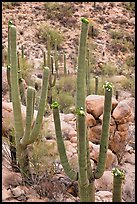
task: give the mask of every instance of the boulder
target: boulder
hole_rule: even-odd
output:
[[[99,145],[100,142],[102,130],[102,126],[103,125],[99,124],[93,127],[89,128],[88,129],[88,137],[91,142],[98,143]],[[111,136],[113,135],[116,130],[116,125],[112,125],[114,126],[110,126],[109,133],[109,139],[110,141],[109,142],[111,143]]]
[[[7,93],[9,89],[7,78],[7,68],[6,67],[2,67],[2,95],[8,94]]]
[[[2,132],[4,136],[6,132],[7,133],[8,131],[13,129],[14,125],[14,120],[13,109],[12,102],[8,102],[10,103],[3,101],[2,102]],[[22,120],[24,125],[25,125],[26,115],[26,106],[22,105],[21,104]],[[39,111],[34,110],[34,119],[33,124],[36,119],[37,113]],[[44,116],[43,119],[42,128],[44,125]]]
[[[93,115],[86,113],[86,124],[88,127],[92,127],[96,125],[97,123],[94,117],[93,116]]]
[[[92,114],[96,120],[100,115],[104,114],[103,113],[104,103],[104,98],[106,98],[102,95],[90,95],[86,97],[86,107],[87,113]],[[112,110],[117,106],[118,102],[113,96],[112,101]]]
[[[112,168],[113,165],[117,165],[118,161],[117,163],[117,158],[115,154],[109,149],[107,151],[106,165],[106,169],[108,169]],[[90,158],[97,162],[98,162],[100,147],[100,145],[95,145],[97,144],[92,143],[93,148],[91,152],[90,150]]]
[[[121,131],[123,132],[119,131],[116,131],[115,134],[112,135],[110,140],[112,141],[109,143],[109,147],[117,156],[119,160],[120,161],[124,153],[126,145],[127,145],[129,141],[127,140],[129,140],[128,137],[128,131]]]
[[[113,175],[111,170],[108,170],[104,171],[104,172],[101,178],[95,180],[95,186],[96,190],[100,191],[100,190],[104,191],[104,190],[108,191],[112,191],[113,185]]]
[[[126,123],[132,120],[131,119],[132,114],[131,109],[128,104],[124,101],[120,101],[117,106],[114,110],[112,114],[112,116],[115,120],[117,123],[117,124],[121,124]]]

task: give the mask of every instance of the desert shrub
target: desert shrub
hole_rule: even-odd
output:
[[[124,8],[125,8],[129,11],[134,12],[135,10],[135,2],[123,2],[123,4]]]
[[[123,37],[123,33],[120,31],[114,30],[110,30],[110,35],[112,39],[122,39]]]
[[[39,139],[30,146],[30,152],[29,150],[30,160],[30,165],[32,169],[32,171],[38,175],[42,175],[47,172],[48,173],[55,173],[54,170],[54,164],[55,162],[58,158],[58,154],[57,149],[56,142],[52,141],[53,142],[48,141],[44,141]]]
[[[72,17],[74,12],[75,12],[75,9],[73,5],[72,7],[72,3],[68,2],[46,2],[45,4],[45,8],[47,12],[47,17],[53,20],[54,19],[56,18],[57,20],[62,21],[62,19],[68,17],[66,18],[71,17]]]
[[[104,81],[108,81],[106,77],[100,76],[102,77],[98,77],[98,95],[104,95],[104,93],[103,84],[106,82]],[[91,94],[95,94],[95,76],[91,75],[90,78],[90,86]]]
[[[69,113],[70,110],[69,109],[73,106],[75,105],[75,100],[74,96],[75,98],[76,88],[76,76],[68,75],[66,76],[62,76],[58,79],[54,88],[53,89],[53,101],[58,101],[60,105],[60,110],[64,113]]]
[[[65,92],[70,92],[74,97],[76,90],[76,76],[68,75],[66,76],[64,76],[60,78],[58,84],[57,89],[60,90],[61,90]]]
[[[111,76],[115,74],[116,74],[117,70],[117,69],[115,65],[111,63],[106,63],[108,64],[102,64],[101,69],[100,71],[102,75],[106,75]]]
[[[57,40],[57,44],[58,48],[61,48],[61,43],[63,42],[64,38],[62,33],[56,28],[51,27],[49,24],[45,23],[44,23],[40,25],[38,29],[38,36],[40,36],[42,40],[46,42],[47,44],[48,35],[50,35],[51,41],[51,45],[54,50],[55,40],[56,38]]]
[[[14,6],[20,6],[21,2],[3,2],[2,5],[3,5],[3,9],[14,9]]]
[[[99,33],[99,31],[96,26],[95,26],[91,24],[89,24],[88,35],[88,36],[93,38],[98,37]]]
[[[70,113],[70,108],[75,105],[75,99],[70,92],[60,91],[60,92],[59,94],[55,94],[54,92],[53,99],[53,100],[57,101],[60,105],[60,111],[66,114],[69,113]]]
[[[135,42],[134,35],[130,34],[126,32],[124,32],[120,30],[111,30],[110,33],[110,35],[112,39],[110,47],[110,50],[112,50],[112,52],[116,54],[117,53],[120,51],[124,53],[130,51],[130,52],[134,52],[135,48]]]
[[[131,92],[134,97],[135,93],[135,80],[133,78],[129,77],[128,78],[122,81],[121,84],[122,89],[127,90]]]
[[[133,55],[131,55],[126,58],[126,63],[128,67],[135,67],[135,56]]]
[[[25,80],[29,86],[30,82],[30,73],[33,69],[34,68],[32,63],[26,58],[21,59],[23,58],[21,57],[19,57],[20,66],[23,79],[25,79]]]

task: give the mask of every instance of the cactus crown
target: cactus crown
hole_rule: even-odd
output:
[[[113,168],[112,171],[113,175],[119,177],[123,179],[125,178],[125,174],[124,171],[117,168]]]
[[[14,25],[13,24],[13,23],[10,19],[8,22],[8,26]]]
[[[82,16],[81,21],[87,24],[89,23],[89,20],[83,17]]]
[[[77,107],[76,114],[80,116],[84,116],[85,115],[84,108],[82,107],[78,108]]]
[[[106,82],[103,86],[104,89],[108,91],[111,91],[113,86],[112,87],[112,83],[108,82]]]
[[[54,109],[55,109],[59,107],[59,103],[56,101],[52,103],[51,108]]]

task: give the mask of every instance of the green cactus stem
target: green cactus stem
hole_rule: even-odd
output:
[[[99,94],[98,93],[98,76],[95,76],[95,95]]]
[[[113,168],[115,169],[112,169],[113,177],[113,194],[112,201],[115,202],[122,202],[122,184],[125,178],[125,174],[124,171],[117,168]]]
[[[23,60],[24,58],[24,46],[22,44],[21,49],[21,56]]]
[[[18,75],[19,87],[21,100],[22,104],[26,106],[26,100],[25,85],[25,81],[22,77],[21,68],[20,67],[20,63],[19,52],[17,53],[18,61]]]
[[[78,63],[77,82],[77,88],[76,103],[76,107],[77,109],[81,109],[82,107],[82,111],[84,114],[77,114],[77,127],[78,147],[78,156],[79,174],[79,180],[80,188],[86,189],[89,184],[87,172],[87,159],[86,138],[86,132],[85,115],[85,106],[86,86],[86,75],[85,71],[86,67],[85,68],[86,48],[86,42],[88,30],[88,20],[84,18],[81,18],[82,23],[82,27],[80,39],[79,53],[78,56]],[[85,199],[81,194],[80,197],[82,202],[86,200]]]
[[[47,37],[47,65],[50,69],[51,65],[51,38],[49,34]]]
[[[42,124],[42,122],[44,114],[46,102],[48,89],[49,79],[49,72],[50,72],[48,67],[44,67],[43,74],[43,81],[41,95],[39,105],[38,111],[35,123],[34,122],[34,126],[29,136],[26,134],[24,134],[24,135],[20,142],[24,147],[24,145],[28,145],[32,143],[38,138],[39,134]],[[33,106],[34,106],[33,103],[34,99],[33,99],[31,103],[32,103]],[[34,94],[35,93],[31,94],[34,95]],[[34,98],[34,96],[32,97]],[[33,107],[31,107],[33,108],[35,107]]]
[[[9,89],[9,96],[10,102],[12,100],[11,97],[11,89],[10,76],[10,70],[11,66],[9,65],[11,65],[11,61],[10,56],[11,58],[10,51],[10,41],[9,30],[12,24],[13,24],[11,20],[8,22],[8,59],[7,72],[7,78]]]
[[[49,78],[49,68],[45,67],[43,73],[43,82],[41,95],[39,107],[37,116],[33,128],[31,128],[32,121],[34,109],[34,89],[28,89],[28,93],[29,95],[27,98],[27,106],[26,121],[25,132],[22,117],[21,109],[20,96],[19,89],[18,76],[17,55],[16,34],[16,27],[12,25],[11,26],[9,32],[9,33],[11,40],[11,92],[13,108],[14,120],[15,138],[16,152],[17,158],[19,165],[20,171],[22,176],[23,182],[27,183],[31,183],[32,179],[31,174],[29,162],[28,152],[27,145],[32,143],[38,138],[40,130],[42,123],[47,95]]]
[[[65,172],[69,177],[70,178],[73,180],[77,180],[78,179],[77,176],[77,172],[71,168],[70,164],[69,164],[67,156],[65,147],[62,135],[60,120],[59,111],[59,104],[57,102],[53,102],[52,105],[54,120],[56,135],[57,142],[58,148],[59,153],[61,162]]]
[[[44,63],[43,67],[46,67],[47,66],[46,53],[47,52],[43,51],[43,65]]]
[[[64,53],[63,57],[64,55],[64,75],[68,74],[67,73],[66,60],[66,54]]]
[[[86,59],[86,84],[87,94],[85,95],[90,95],[91,94],[90,83],[90,77],[89,66],[88,59]]]
[[[58,72],[59,65],[58,67],[58,58],[57,45],[57,39],[55,39],[55,51],[54,55],[55,61],[55,68],[57,76],[57,78],[59,73]]]
[[[99,178],[103,175],[105,168],[105,163],[107,155],[108,146],[109,136],[109,128],[111,112],[112,104],[112,84],[110,82],[106,82],[103,86],[105,90],[105,100],[104,105],[103,120],[102,131],[100,145],[100,150],[98,163],[97,168],[94,175],[96,177],[94,178]]]
[[[24,147],[20,144],[20,140],[23,136],[24,132],[23,124],[21,112],[20,97],[18,82],[18,72],[17,61],[17,57],[16,38],[16,27],[12,25],[11,26],[9,32],[9,34],[11,38],[11,92],[13,107],[14,120],[15,130],[15,139],[16,149],[16,153],[20,168],[21,173],[25,183],[26,181],[25,177],[27,180],[32,177],[31,176],[29,167],[28,162],[28,154],[26,146]]]

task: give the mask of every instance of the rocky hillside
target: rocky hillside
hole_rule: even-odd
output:
[[[11,158],[8,137],[11,130],[13,130],[13,114],[12,103],[9,103],[9,92],[7,80],[6,69],[7,52],[8,40],[7,36],[8,32],[8,21],[11,19],[17,28],[17,48],[20,53],[23,44],[25,57],[34,64],[33,69],[34,73],[39,72],[43,62],[43,52],[47,47],[47,40],[45,32],[45,28],[49,32],[61,42],[58,45],[58,52],[61,53],[65,52],[67,59],[67,67],[70,73],[74,74],[77,62],[79,39],[81,22],[79,18],[84,17],[89,19],[90,23],[88,35],[88,45],[90,52],[91,67],[93,67],[92,73],[102,76],[103,66],[108,65],[109,77],[115,81],[121,77],[125,79],[129,79],[133,81],[135,76],[135,2],[2,2],[2,45],[3,57],[2,80],[2,134],[3,138],[2,151],[3,162],[2,169],[2,198],[3,202],[79,202],[78,189],[78,185],[67,177],[60,162],[57,147],[55,133],[53,116],[51,111],[44,118],[41,133],[42,139],[36,142],[28,148],[33,175],[34,185],[26,186],[22,185],[22,180],[19,172],[13,172],[10,161]],[[118,112],[114,112],[120,122],[116,125],[114,118],[111,122],[111,133],[110,144],[107,155],[107,160],[106,169],[103,176],[96,181],[96,202],[112,202],[112,189],[113,183],[112,168],[117,165],[124,170],[126,178],[122,190],[122,200],[125,202],[135,202],[135,104],[134,92],[130,90],[133,86],[129,86],[128,93],[125,88],[117,100],[116,99]],[[73,168],[77,169],[77,142],[76,117],[74,113],[65,114],[62,110],[61,117],[61,124],[63,136],[69,160]],[[97,165],[99,150],[99,142],[101,135],[101,127],[103,114],[102,103],[94,102],[92,98],[90,102],[95,104],[94,108],[102,111],[96,119],[91,114],[87,114],[86,121],[90,128],[88,133],[90,140],[89,144],[91,163],[94,169]],[[73,90],[73,78],[71,74],[69,79],[64,82],[67,84],[65,95],[58,94],[65,100],[68,92],[70,92],[70,78]],[[25,121],[26,107],[22,105],[22,111],[23,119]],[[113,73],[112,67],[116,66],[116,72]],[[72,96],[74,102],[75,89]],[[54,53],[54,44],[52,50]],[[61,81],[60,77],[57,81]],[[58,87],[62,88],[62,84]]]
[[[62,34],[64,39],[61,45],[60,51],[65,51],[67,56],[67,66],[69,70],[73,72],[75,64],[74,64],[77,58],[79,37],[80,31],[80,18],[83,16],[91,19],[91,22],[93,26],[93,33],[89,32],[89,47],[95,58],[96,64],[103,63],[114,63],[117,68],[119,69],[126,65],[130,63],[130,74],[134,72],[134,54],[135,32],[135,10],[134,1],[131,5],[129,2],[96,2],[95,7],[93,2],[80,3],[76,2],[67,3],[63,2],[55,3],[57,2],[12,2],[15,4],[11,4],[11,2],[3,2],[2,9],[2,44],[3,48],[7,47],[7,29],[8,21],[12,20],[17,27],[18,35],[18,50],[20,50],[23,44],[25,49],[25,54],[29,59],[34,61],[36,67],[38,67],[40,63],[43,59],[43,55],[42,50],[46,50],[46,43],[44,42],[39,34],[39,27],[44,23],[48,23],[51,28],[55,28],[57,30]]]

